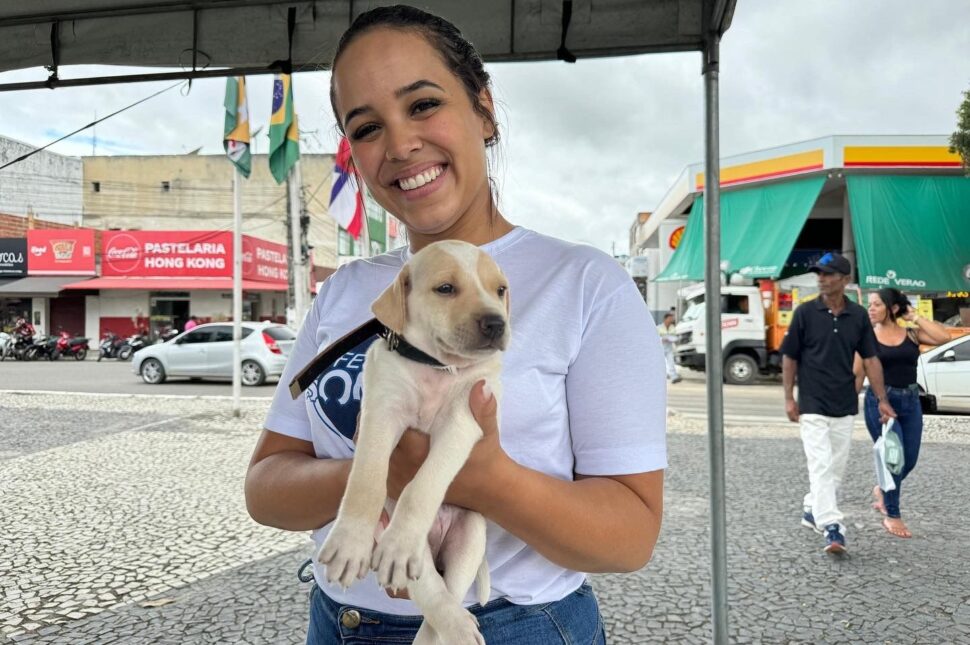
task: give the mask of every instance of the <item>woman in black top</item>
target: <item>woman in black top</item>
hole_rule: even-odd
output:
[[[919,316],[902,293],[895,289],[885,288],[869,295],[868,312],[877,340],[877,355],[882,365],[887,394],[890,403],[897,414],[895,427],[902,440],[905,461],[902,473],[893,476],[896,487],[893,491],[883,492],[878,485],[873,488],[874,507],[886,516],[883,521],[884,528],[895,537],[908,538],[913,536],[900,517],[899,503],[901,483],[915,466],[919,453],[923,424],[916,373],[921,344],[935,346],[950,340],[945,327],[939,323]],[[867,429],[874,442],[881,435],[882,425],[879,420],[878,403],[870,388],[866,390],[864,410]],[[856,357],[857,384],[860,389],[864,375],[861,361]],[[897,323],[900,319],[916,326],[908,328]]]

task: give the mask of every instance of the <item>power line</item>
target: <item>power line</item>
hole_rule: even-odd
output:
[[[100,119],[94,121],[41,147],[27,153],[1,166],[0,170],[24,160],[63,140],[98,124],[140,104],[172,89],[186,83],[186,81],[182,81],[172,85],[116,111]]]

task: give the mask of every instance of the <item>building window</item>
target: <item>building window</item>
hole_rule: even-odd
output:
[[[99,181],[96,181],[92,182],[92,188],[93,192],[100,192],[101,188],[101,184]]]
[[[170,182],[168,181],[162,181],[161,184],[161,188],[163,192],[167,192],[170,191]]]

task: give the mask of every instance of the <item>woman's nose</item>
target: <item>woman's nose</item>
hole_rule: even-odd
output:
[[[387,147],[386,152],[387,161],[402,161],[406,160],[415,152],[421,148],[421,141],[414,129],[402,124],[397,126],[386,126]]]

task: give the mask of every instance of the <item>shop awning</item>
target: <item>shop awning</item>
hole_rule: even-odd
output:
[[[233,287],[231,277],[210,278],[148,278],[102,277],[90,280],[64,285],[63,289],[88,289],[103,290],[120,289],[162,291],[171,291],[212,290],[231,291]],[[249,280],[242,280],[242,287],[244,291],[287,291],[287,284]]]
[[[864,288],[894,287],[906,291],[970,291],[970,178],[957,176],[862,176],[848,175],[846,179],[858,262],[859,284]]]
[[[825,181],[824,176],[759,187],[737,190],[721,193],[721,257],[727,264],[728,271],[750,278],[774,278],[780,275]],[[680,244],[666,267],[654,280],[659,281],[701,281],[704,277],[703,221],[704,211],[703,197],[699,195],[695,200]]]
[[[68,284],[74,283],[78,285],[86,284],[85,280],[78,283],[78,276],[30,276],[0,284],[0,296],[41,297],[56,297],[61,290],[65,289]],[[87,288],[79,286],[75,288]]]

